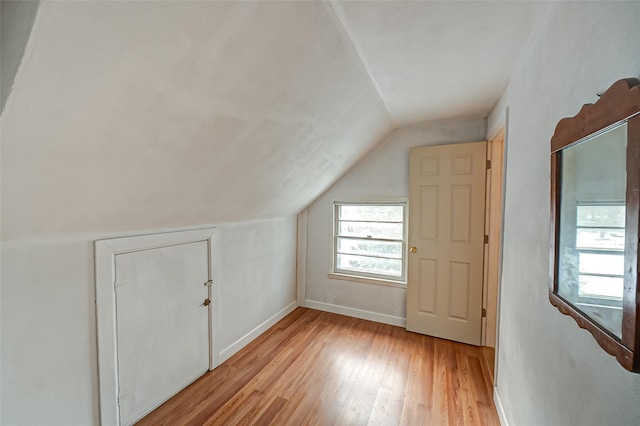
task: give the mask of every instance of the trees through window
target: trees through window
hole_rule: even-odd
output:
[[[334,203],[334,272],[338,273],[405,282],[406,270],[406,203]]]

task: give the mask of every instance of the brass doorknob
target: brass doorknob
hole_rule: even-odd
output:
[[[410,249],[411,254],[412,253],[416,253],[417,252],[417,248],[414,246],[413,245]]]
[[[211,302],[209,298],[208,298],[204,300],[203,304],[204,306],[208,306]]]

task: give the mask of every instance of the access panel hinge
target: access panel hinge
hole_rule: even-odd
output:
[[[487,315],[486,308],[482,308],[482,318],[485,318]]]
[[[486,163],[486,169],[490,169],[491,167],[491,160],[487,160]]]

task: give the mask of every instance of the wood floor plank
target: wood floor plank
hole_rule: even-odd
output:
[[[421,355],[417,352],[410,355],[407,380],[406,389],[404,398],[400,424],[404,425],[425,424],[430,418],[430,410],[432,405],[430,401],[426,404],[425,395],[431,394],[431,389],[433,386],[433,380],[432,371],[425,371],[425,365],[423,364]]]
[[[449,366],[448,359],[447,346],[449,342],[443,340],[434,342],[433,392],[432,390],[433,403],[431,415],[431,422],[435,425],[449,425],[449,400],[452,396],[449,387],[448,377],[450,373],[448,371]]]
[[[381,324],[374,324],[370,331],[373,337],[370,349],[367,355],[359,364],[359,369],[351,390],[350,395],[338,419],[338,424],[366,424],[371,416],[372,411],[382,380],[391,348],[388,337],[380,330],[385,326]]]
[[[463,424],[480,424],[480,417],[477,402],[477,395],[475,387],[472,382],[471,376],[469,370],[469,364],[466,357],[460,353],[456,353],[458,368],[461,385],[461,400],[462,406]]]
[[[366,425],[498,425],[499,421],[493,404],[491,379],[480,348],[408,332],[402,328],[299,307],[293,312],[220,366],[202,377],[140,421],[141,425]]]
[[[397,338],[393,338],[388,357],[383,371],[383,375],[381,381],[367,425],[395,425],[400,424],[405,397],[404,392],[406,388],[409,371],[409,362],[410,358],[409,354],[402,350]]]
[[[259,413],[254,422],[243,423],[243,424],[264,425],[268,425],[273,424],[273,420],[281,410],[288,401],[280,397],[276,397]]]

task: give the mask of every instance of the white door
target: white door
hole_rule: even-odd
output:
[[[116,318],[120,423],[126,425],[134,423],[208,370],[210,356],[208,308],[203,302],[208,298],[208,245],[206,241],[196,242],[115,255]]]
[[[407,330],[442,338],[477,345],[481,342],[485,194],[486,142],[471,143],[415,148],[410,151],[410,186],[409,235],[409,269],[407,291]]]

